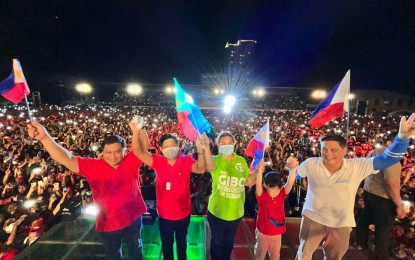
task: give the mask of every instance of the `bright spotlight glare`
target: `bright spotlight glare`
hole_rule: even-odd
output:
[[[348,95],[348,99],[351,100],[355,98],[355,94],[351,93]]]
[[[93,216],[96,216],[98,212],[98,208],[93,205],[88,205],[85,209],[85,214]]]
[[[234,96],[230,95],[228,95],[227,97],[226,95],[224,102],[225,100],[225,106],[230,106],[232,107],[236,102],[236,98]]]
[[[232,109],[232,108],[235,104],[236,102],[236,98],[234,96],[230,95],[229,95],[225,97],[224,102],[224,107],[223,109],[225,113],[230,113]]]
[[[143,90],[141,85],[139,84],[134,83],[132,84],[128,84],[126,90],[128,94],[133,95],[139,95],[141,94]]]

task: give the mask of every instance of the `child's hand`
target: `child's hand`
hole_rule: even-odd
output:
[[[258,165],[257,167],[258,173],[262,173],[261,174],[265,171],[265,168],[266,164],[264,160],[261,160]]]

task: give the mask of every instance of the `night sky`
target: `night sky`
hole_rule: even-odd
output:
[[[59,79],[65,83],[65,88],[73,87],[68,82],[88,81],[103,92],[109,90],[104,86],[115,86],[135,81],[147,84],[170,84],[172,77],[177,77],[183,84],[200,83],[200,73],[225,71],[225,42],[235,42],[239,39],[257,39],[255,62],[255,77],[259,85],[282,87],[333,87],[351,68],[351,89],[387,89],[415,95],[415,2],[411,0],[403,1],[250,1],[239,0],[203,1],[158,1],[56,0],[48,1],[2,0],[0,6],[0,75],[2,79],[9,75],[11,68],[11,59],[16,57],[20,60],[31,90],[44,90],[50,82]]]

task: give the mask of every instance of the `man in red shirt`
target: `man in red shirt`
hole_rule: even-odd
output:
[[[186,239],[188,227],[190,222],[190,216],[192,208],[190,196],[190,173],[204,174],[206,170],[206,163],[204,153],[206,153],[210,156],[210,150],[205,133],[196,140],[196,146],[199,160],[195,161],[191,156],[183,155],[178,155],[179,150],[177,138],[170,134],[164,134],[159,141],[163,155],[153,154],[148,153],[145,145],[149,141],[142,142],[143,138],[133,137],[133,143],[140,143],[140,147],[133,147],[134,152],[140,160],[154,169],[156,173],[156,185],[157,209],[159,217],[159,227],[162,244],[163,255],[165,260],[174,260],[173,250],[174,236],[176,237],[177,253],[177,259],[182,260],[187,259],[186,252],[187,243]],[[140,126],[131,120],[130,127],[134,133],[142,130]]]
[[[121,244],[123,240],[128,246],[129,259],[143,259],[142,252],[141,230],[142,220],[142,214],[146,212],[146,207],[141,192],[139,180],[139,169],[142,163],[133,153],[126,153],[127,146],[125,141],[122,137],[116,136],[109,136],[104,139],[101,145],[103,150],[102,158],[87,158],[74,156],[67,150],[56,143],[43,126],[35,122],[31,122],[28,126],[28,135],[40,141],[55,161],[64,165],[73,172],[84,176],[88,179],[92,192],[95,205],[98,210],[96,218],[96,230],[100,235],[103,240],[107,259],[121,259]],[[133,131],[133,140],[138,140],[142,135],[143,141],[144,149],[148,149],[147,135],[144,130]],[[133,142],[132,147],[139,145]]]

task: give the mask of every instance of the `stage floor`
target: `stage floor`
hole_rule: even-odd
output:
[[[83,259],[87,260],[91,259],[105,259],[104,253],[104,249],[99,236],[95,231],[95,219],[87,216],[81,216],[74,221],[66,222],[62,222],[52,228],[47,232],[37,241],[18,255],[15,259],[38,259],[57,260],[74,259],[79,260]],[[188,243],[187,254],[189,259],[201,260],[205,259],[205,227],[204,222],[205,218],[202,216],[192,216],[187,239]],[[158,228],[158,220],[152,225],[143,225],[142,234],[144,259],[161,259],[161,241]],[[128,254],[124,245],[123,247],[124,259],[128,259]]]
[[[95,222],[94,218],[83,215],[74,221],[63,222],[53,227],[47,232],[37,241],[18,255],[15,259],[23,259],[27,260],[31,259],[64,260],[70,259],[79,260],[105,259],[104,253],[104,249],[99,236],[95,231]],[[210,237],[209,226],[204,216],[192,216],[187,237],[188,241],[187,255],[189,260],[195,260],[210,259],[209,249],[210,243]],[[243,219],[238,229],[235,239],[234,249],[232,253],[232,260],[249,260],[253,259],[253,252],[255,244],[255,219]],[[143,249],[144,259],[162,259],[161,248],[161,241],[158,228],[158,220],[152,225],[143,225],[142,235],[143,241]],[[281,253],[281,260],[289,260],[295,258],[295,246],[298,241],[299,223],[299,219],[295,218],[287,218],[287,234],[283,237]],[[343,259],[356,259],[363,260],[368,259],[361,251],[350,249]],[[316,251],[313,259],[322,259],[322,249]],[[128,255],[125,247],[123,247],[124,259],[128,259]]]

